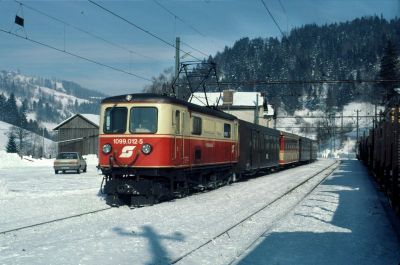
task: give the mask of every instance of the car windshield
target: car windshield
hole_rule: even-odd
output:
[[[59,155],[58,153],[57,159],[78,159],[78,157],[77,153],[60,153]]]
[[[104,126],[103,131],[106,133],[125,133],[126,129],[127,113],[127,108],[123,107],[114,107],[116,106],[105,109],[105,113]]]
[[[135,107],[131,109],[130,120],[130,131],[133,133],[156,133],[157,131],[157,117],[158,113],[156,108],[152,107]]]

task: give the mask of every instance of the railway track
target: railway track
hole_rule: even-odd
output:
[[[321,170],[304,180],[287,191],[273,200],[267,203],[252,213],[211,238],[202,243],[195,248],[170,261],[170,264],[177,264],[187,258],[199,251],[203,248],[214,242],[219,238],[226,235],[230,238],[229,232],[233,230],[247,221],[251,220],[254,217],[268,208],[281,201],[296,191],[305,184],[309,182],[318,176],[324,173],[324,176],[309,190],[303,195],[302,195],[300,200],[296,203],[294,207],[290,208],[287,212],[294,208],[300,202],[317,188],[337,167],[341,163],[337,160],[335,163]],[[270,226],[265,230],[250,243],[247,248],[246,248],[235,256],[228,264],[232,264],[236,259],[238,257],[248,249],[264,234],[272,228]]]
[[[62,221],[79,217],[83,216],[97,213],[102,212],[109,210],[110,210],[114,207],[107,207],[99,209],[90,211],[64,217],[51,220],[37,223],[31,225],[23,226],[16,228],[11,229],[2,231],[0,231],[0,235],[18,231],[31,228],[48,224]]]

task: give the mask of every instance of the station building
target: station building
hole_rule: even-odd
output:
[[[274,125],[273,118],[274,114],[274,110],[270,104],[267,104],[266,100],[260,92],[239,92],[231,90],[225,90],[221,93],[217,92],[208,92],[205,96],[204,92],[197,92],[192,94],[189,100],[191,103],[202,106],[206,106],[208,101],[208,106],[214,106],[225,112],[233,115],[243,120],[253,123],[272,128]]]

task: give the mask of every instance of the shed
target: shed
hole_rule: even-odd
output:
[[[92,154],[98,154],[98,145],[99,123],[99,116],[92,114],[80,114],[78,113],[65,120],[56,126],[53,130],[58,132],[58,152],[67,152],[72,151],[79,152],[83,155]]]

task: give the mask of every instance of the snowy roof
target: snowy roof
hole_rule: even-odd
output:
[[[91,114],[82,114],[78,113],[74,115],[63,121],[54,128],[53,130],[58,130],[59,126],[60,127],[71,120],[78,116],[82,118],[93,125],[99,127],[99,115]]]
[[[233,102],[232,106],[249,106],[254,107],[256,103],[257,97],[258,94],[258,105],[262,107],[264,100],[260,92],[233,92]],[[210,92],[206,93],[209,105],[213,106],[217,106],[217,101],[219,106],[223,105],[223,98],[222,93],[216,92]],[[191,95],[191,103],[198,105],[205,106],[206,102],[205,96],[203,92],[196,92]],[[218,103],[219,97],[220,99]]]

